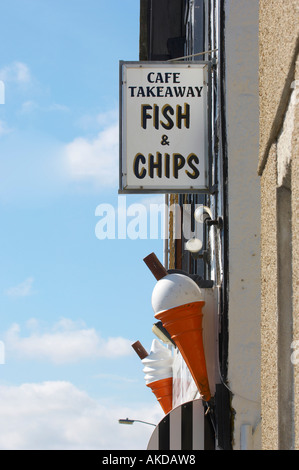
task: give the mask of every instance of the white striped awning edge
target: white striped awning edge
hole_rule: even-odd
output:
[[[147,450],[209,450],[214,448],[214,435],[209,418],[205,415],[205,411],[202,400],[198,399],[183,404],[170,411],[160,422],[155,429],[148,444]]]

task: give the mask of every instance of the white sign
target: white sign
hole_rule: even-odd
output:
[[[120,142],[120,192],[156,192],[165,193],[178,192],[207,191],[208,187],[208,65],[204,63],[179,63],[173,64],[162,62],[120,62],[121,93],[120,98],[121,135]]]

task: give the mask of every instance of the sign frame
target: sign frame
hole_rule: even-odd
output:
[[[212,177],[212,151],[211,144],[212,140],[211,107],[212,103],[211,82],[211,75],[212,63],[209,61],[185,61],[181,62],[157,61],[120,61],[119,64],[119,187],[118,194],[164,194],[175,193],[180,194],[199,193],[210,194],[213,192]],[[202,68],[204,71],[204,83],[207,87],[207,91],[204,97],[206,106],[204,126],[205,144],[205,154],[204,158],[205,162],[205,184],[201,186],[196,186],[196,180],[193,186],[187,187],[158,187],[153,188],[146,186],[132,187],[127,184],[126,155],[125,147],[126,143],[126,123],[124,117],[127,105],[124,90],[126,91],[124,77],[124,68],[129,67],[150,68],[151,66],[155,68],[161,67],[161,69],[165,67],[172,68],[173,70],[184,67],[191,68]]]

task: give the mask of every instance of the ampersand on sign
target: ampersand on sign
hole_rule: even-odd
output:
[[[163,135],[162,138],[161,145],[169,145],[168,138],[168,136],[167,135]]]

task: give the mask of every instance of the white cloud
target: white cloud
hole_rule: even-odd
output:
[[[49,105],[43,106],[32,100],[28,100],[28,101],[23,102],[19,112],[21,114],[29,114],[36,111],[47,113],[48,112],[67,112],[70,110],[67,106],[56,103],[51,104]]]
[[[104,128],[98,133],[92,133],[92,137],[83,135],[65,143],[55,139],[53,135],[33,130],[25,132],[15,127],[8,135],[9,128],[0,119],[0,135],[8,134],[5,139],[1,139],[0,161],[1,165],[0,182],[0,201],[19,203],[21,197],[24,202],[30,201],[35,204],[41,204],[43,199],[56,198],[68,192],[79,191],[91,192],[117,188],[119,171],[118,125],[115,121],[113,112],[105,113],[106,119]],[[58,103],[41,108],[36,100],[26,100],[18,112],[24,116],[37,112],[54,113],[67,113],[68,109]],[[97,130],[102,129],[97,120],[104,122],[104,116],[100,115],[94,119]]]
[[[31,295],[33,291],[32,290],[34,279],[31,277],[27,278],[27,279],[16,286],[9,288],[6,292],[7,295],[13,297],[25,297]]]
[[[4,121],[0,120],[0,137],[11,132],[13,130],[11,129],[10,129]]]
[[[23,101],[20,111],[21,114],[27,114],[32,112],[38,109],[38,105],[35,101],[29,100],[24,102]]]
[[[41,383],[29,383],[18,386],[0,386],[0,414],[1,418],[0,437],[0,450],[117,450],[126,449],[130,450],[145,449],[154,427],[137,423],[131,427],[118,425],[118,419],[128,417],[154,423],[158,423],[163,416],[159,405],[136,404],[132,407],[109,403],[102,403],[89,397],[87,393],[79,389],[69,382],[63,381],[50,381]]]
[[[116,185],[118,180],[118,162],[119,150],[118,146],[119,136],[119,129],[118,124],[111,124],[99,133],[96,137],[91,139],[80,137],[76,138],[70,143],[66,145],[65,154],[67,166],[71,179],[75,180],[92,181],[98,186],[112,187]]]
[[[62,104],[56,103],[54,103],[50,105],[45,109],[48,111],[68,112],[70,110],[68,106]]]
[[[131,383],[135,383],[139,381],[136,379],[132,379],[121,375],[111,374],[106,374],[102,373],[96,375],[95,378],[103,379],[115,382]]]
[[[6,333],[5,340],[7,357],[11,352],[23,358],[37,358],[58,364],[69,363],[74,363],[81,360],[103,358],[115,358],[132,354],[131,341],[121,337],[112,337],[103,339],[97,331],[93,328],[88,328],[83,324],[79,324],[68,319],[63,319],[58,322],[48,331],[41,331],[38,322],[32,320],[26,324],[29,332],[26,337],[21,335],[21,328],[19,324],[13,324]]]
[[[81,129],[88,132],[98,132],[100,127],[100,129],[109,127],[113,124],[117,124],[119,116],[119,111],[117,107],[116,108],[96,114],[86,114],[80,117],[77,121],[77,126]]]
[[[107,112],[106,126],[98,133],[92,133],[92,138],[84,134],[65,143],[55,139],[53,135],[33,130],[25,132],[17,128],[10,129],[0,120],[0,132],[1,144],[0,161],[1,165],[0,182],[0,202],[19,203],[21,196],[23,203],[41,204],[45,200],[61,197],[61,195],[74,191],[101,192],[111,188],[117,189],[119,170],[118,125]],[[67,108],[57,104],[42,108],[33,100],[25,100],[19,112],[24,116],[41,112],[54,113],[67,113]],[[97,130],[102,128],[96,124]]]
[[[108,111],[99,113],[96,117],[96,121],[98,125],[102,126],[106,126],[108,121],[110,124],[111,122],[118,123],[119,111],[118,109],[113,109]]]
[[[25,63],[16,61],[12,63],[3,67],[0,71],[0,79],[4,81],[4,83],[11,82],[22,84],[27,84],[31,82],[32,78],[31,73],[29,67]]]

